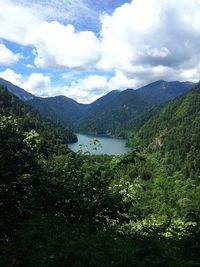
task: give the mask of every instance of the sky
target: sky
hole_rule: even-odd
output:
[[[80,0],[0,0],[0,77],[7,80],[37,96],[44,97],[63,95],[74,99],[81,103],[89,103],[115,89],[122,90],[128,88],[136,89],[157,80],[175,81],[175,80],[196,82],[200,80],[200,0]]]

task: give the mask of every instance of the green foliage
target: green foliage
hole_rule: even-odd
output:
[[[35,131],[25,132],[21,132],[16,120],[9,117],[2,116],[0,119],[0,138],[1,142],[0,151],[0,183],[8,183],[11,181],[16,179],[19,175],[28,173],[32,173],[34,169],[37,165],[35,158],[39,141],[39,137]]]
[[[134,140],[143,145],[143,147],[148,147],[147,151],[151,153],[161,152],[161,156],[162,162],[169,166],[170,165],[174,167],[172,171],[181,170],[186,177],[198,176],[200,171],[200,163],[199,152],[200,148],[199,144],[200,124],[200,86],[185,95],[178,98],[172,101],[160,108],[159,112],[139,129],[135,134],[132,143],[134,146]]]
[[[26,102],[26,103],[30,105],[41,114],[41,115],[55,123],[63,125],[66,127],[70,128],[74,128],[74,127],[76,123],[80,118],[80,117],[84,116],[88,109],[87,105],[77,103],[77,102],[69,98],[62,96],[55,96],[57,97],[45,98],[35,98]]]
[[[0,109],[1,113],[0,124],[0,247],[1,254],[0,266],[23,267],[60,267],[64,266],[79,267],[92,267],[96,266],[105,267],[113,266],[118,267],[144,267],[148,266],[157,267],[192,267],[199,266],[200,258],[200,196],[199,153],[198,135],[199,131],[199,88],[161,108],[160,113],[144,125],[138,132],[134,133],[135,147],[131,153],[121,156],[91,155],[87,153],[75,153],[69,150],[59,132],[60,128],[51,128],[52,124],[42,119],[4,89],[0,87]],[[99,144],[97,140],[93,140],[92,144],[96,148]]]
[[[28,132],[34,130],[39,136],[40,141],[38,145],[39,145],[38,149],[47,157],[53,153],[61,153],[67,152],[66,146],[62,145],[70,142],[77,141],[77,137],[69,130],[60,126],[56,125],[49,121],[42,118],[28,106],[26,105],[16,97],[8,92],[6,89],[0,86],[0,112],[1,116],[12,116],[12,118],[17,120],[18,125],[19,129],[23,132]]]
[[[121,92],[116,90],[114,90],[90,104],[80,104],[69,98],[62,96],[47,98],[34,98],[26,102],[39,111],[43,116],[56,122],[60,122],[64,125],[73,129],[78,132],[82,132],[96,134],[109,134],[121,137],[125,137],[129,136],[130,131],[137,129],[152,116],[156,111],[156,107],[154,110],[154,105],[157,106],[170,100],[194,88],[195,84],[188,82],[172,82],[158,81],[136,90],[128,89]]]
[[[15,244],[11,243],[9,247],[10,255],[9,259],[3,258],[3,264],[6,266],[13,263],[15,267],[22,266],[38,266],[71,266],[84,267],[88,266],[92,267],[97,266],[106,267],[110,266],[120,267],[122,266],[127,267],[131,266],[144,267],[148,265],[160,267],[181,266],[182,261],[178,258],[176,252],[171,254],[173,247],[170,251],[169,243],[162,239],[158,240],[152,238],[133,236],[122,237],[103,232],[96,232],[92,231],[86,227],[67,227],[62,217],[50,217],[40,218],[36,217],[31,221],[27,221],[26,225],[17,234]],[[5,249],[3,252],[6,253]]]

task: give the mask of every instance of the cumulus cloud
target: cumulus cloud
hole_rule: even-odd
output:
[[[195,81],[199,80],[200,66],[200,0],[134,0],[116,8],[112,14],[101,14],[101,30],[99,34],[86,30],[79,31],[72,25],[75,12],[80,9],[80,14],[90,14],[88,7],[89,0],[52,1],[38,0],[34,1],[28,0],[0,0],[0,18],[1,22],[0,37],[20,44],[32,46],[35,52],[34,57],[35,67],[53,70],[74,70],[79,71],[86,70],[105,71],[115,73],[110,79],[99,75],[91,75],[68,84],[64,87],[58,87],[53,91],[50,81],[44,77],[33,76],[29,82],[27,78],[23,83],[36,90],[33,81],[43,82],[44,89],[40,89],[36,94],[45,95],[52,94],[61,92],[82,102],[90,101],[109,90],[129,87],[136,88],[159,79],[170,80],[186,80]],[[53,11],[56,5],[55,13]]]
[[[71,84],[63,87],[57,88],[57,92],[66,96],[74,99],[81,103],[90,103],[94,101],[112,90],[120,89],[122,90],[128,88],[137,88],[140,84],[139,80],[135,79],[129,79],[125,76],[123,72],[119,71],[117,71],[113,77],[109,78],[109,79],[103,76],[95,74],[90,75],[87,77],[83,79],[78,79],[77,81],[71,82]]]
[[[32,8],[31,5],[27,5],[27,1],[13,1],[9,0],[1,4],[3,5],[0,9],[0,16],[1,22],[0,33],[0,37],[23,45],[32,45],[35,49],[35,58],[34,62],[37,67],[47,69],[84,69],[92,67],[97,62],[100,60],[101,54],[100,41],[92,31],[77,31],[73,25],[69,24],[65,25],[57,21],[48,21],[46,20],[48,16],[45,8],[38,3],[38,11],[35,10],[37,6],[35,3]],[[52,14],[57,13],[52,10]],[[41,9],[45,12],[40,12]]]
[[[99,60],[101,55],[100,50],[100,46],[99,41],[93,32],[87,31],[76,32],[73,25],[69,25],[65,26],[55,21],[50,23],[46,22],[42,24],[35,26],[31,28],[28,36],[29,42],[33,44],[36,48],[36,52],[35,65],[41,68],[47,68],[83,69],[91,66],[95,64]]]
[[[114,69],[122,72],[128,79],[140,79],[144,78],[148,82],[154,79],[164,78],[169,80],[174,78],[183,79],[187,77],[196,78],[195,72],[189,72],[191,75],[186,75],[191,68],[197,68],[200,56],[200,0],[164,0],[160,1],[154,0],[134,0],[129,4],[127,3],[116,9],[110,16],[106,14],[101,17],[102,27],[101,33],[103,57],[98,65],[99,68],[106,70]],[[174,72],[173,78],[167,75]],[[191,73],[195,73],[193,77]]]
[[[15,42],[21,44],[26,45],[28,44],[26,36],[27,36],[27,31],[30,25],[35,24],[39,24],[43,21],[40,17],[36,16],[37,13],[32,10],[31,7],[26,7],[22,5],[19,5],[17,2],[9,0],[3,1],[5,0],[0,0],[0,19],[1,23],[0,32],[0,38]]]
[[[107,88],[109,88],[109,90],[116,90],[130,88],[135,88],[137,87],[139,83],[138,79],[133,78],[132,80],[130,77],[130,79],[126,77],[124,73],[118,70],[113,77],[109,80],[107,84]]]
[[[50,76],[39,73],[33,73],[28,76],[23,76],[15,72],[11,69],[7,69],[3,72],[0,72],[0,78],[7,80],[33,94],[40,97],[49,97],[59,95],[64,95],[73,99],[81,103],[89,103],[95,100],[105,94],[108,90],[108,82],[106,78],[102,76],[96,75],[90,75],[83,79],[79,79],[75,82],[71,82],[71,85],[61,86],[52,86],[52,82]]]
[[[56,91],[57,89],[58,88],[53,88],[51,84],[51,78],[48,76],[41,73],[33,73],[28,76],[24,76],[20,74],[13,71],[13,70],[9,68],[4,71],[0,73],[0,78],[2,78],[20,87],[33,94],[34,95],[41,97],[42,97],[54,96],[60,93]]]
[[[51,85],[51,80],[49,76],[46,76],[41,73],[32,73],[28,78],[28,80],[23,82],[23,83],[21,86],[27,91],[37,96],[47,96],[51,95],[52,92],[50,91],[53,91]]]
[[[8,81],[9,81],[15,85],[20,86],[22,85],[23,81],[23,76],[21,74],[15,73],[12,69],[8,68],[9,69],[4,70],[6,71],[0,72],[0,78],[2,78]]]
[[[0,66],[8,65],[16,63],[22,56],[18,53],[16,54],[14,53],[10,50],[2,43],[0,43]]]
[[[87,14],[87,18],[94,15],[92,11],[84,0],[48,0],[50,1],[42,0],[35,0],[34,2],[31,0],[0,0],[0,18],[1,20],[0,35],[2,38],[22,44],[27,44],[28,42],[26,38],[29,26],[37,24],[38,25],[44,22],[55,20],[56,21],[68,21],[66,22],[84,19]]]
[[[102,76],[98,75],[89,75],[89,76],[83,79],[78,79],[76,82],[72,82],[70,85],[62,87],[59,88],[60,93],[66,96],[74,99],[81,103],[89,103],[95,100],[103,95],[107,92],[108,88],[108,83],[106,78]]]

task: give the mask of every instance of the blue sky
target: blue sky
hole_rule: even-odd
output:
[[[195,82],[199,81],[200,65],[200,0],[135,0],[131,1],[119,0],[41,0],[18,0],[0,0],[0,77],[8,80],[34,94],[42,97],[53,96],[63,94],[85,104],[90,102],[110,91],[116,89],[134,88],[134,89],[159,79],[169,80],[191,81]]]

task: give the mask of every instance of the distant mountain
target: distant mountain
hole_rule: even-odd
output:
[[[28,101],[26,102],[40,112],[41,114],[47,118],[57,122],[61,122],[64,125],[70,128],[75,128],[76,123],[86,112],[89,107],[89,105],[80,104],[77,102],[67,97],[63,96],[55,96],[57,97],[41,98],[35,98]]]
[[[158,104],[163,103],[175,98],[176,97],[183,94],[188,91],[195,87],[196,84],[191,82],[181,82],[177,81],[173,82],[168,82],[161,80],[160,80],[153,83],[147,85],[137,90],[142,97],[150,104]]]
[[[8,91],[12,93],[22,100],[23,101],[25,101],[30,100],[35,98],[35,96],[27,92],[21,88],[17,86],[12,84],[12,83],[1,78],[0,79],[0,85],[2,85],[6,87]]]
[[[131,118],[135,117],[141,113],[148,105],[148,104],[136,91],[131,89],[126,90],[121,92],[116,92],[111,99],[102,105],[100,105],[96,108],[90,110],[87,114],[79,123],[78,128],[79,126],[79,131],[87,133],[94,133],[98,134],[101,133],[105,133],[109,134],[109,133],[118,135],[119,132],[122,132],[124,126]]]
[[[143,87],[136,90],[130,89],[125,90],[121,92],[117,91],[112,91],[115,93],[112,93],[113,97],[106,102],[104,106],[100,105],[96,109],[92,109],[88,112],[86,116],[81,119],[79,123],[79,131],[95,133],[109,133],[123,136],[127,130],[132,130],[138,127],[144,123],[152,116],[157,113],[158,106],[194,88],[196,84],[189,82],[172,82],[158,81]],[[96,101],[100,102],[102,98]],[[107,97],[108,95],[104,96]]]
[[[122,91],[114,90],[90,104],[81,104],[65,96],[60,96],[44,98],[35,97],[24,90],[0,78],[0,83],[6,86],[10,92],[12,92],[28,104],[40,112],[41,115],[57,123],[61,123],[63,125],[76,131],[87,133],[103,133],[119,135],[123,136],[127,130],[133,130],[144,124],[149,118],[155,114],[158,106],[175,98],[185,93],[195,87],[196,83],[186,82],[174,82],[158,81],[145,86],[136,90],[130,89]]]
[[[92,109],[100,107],[102,108],[103,107],[110,101],[115,97],[120,94],[120,91],[118,90],[114,90],[101,97],[95,101],[90,104],[90,105]]]
[[[26,102],[36,109],[43,115],[48,118],[54,121],[60,122],[64,125],[73,129],[78,130],[80,124],[84,117],[87,121],[87,116],[91,113],[97,111],[95,110],[101,109],[110,101],[117,95],[121,92],[115,90],[111,92],[106,95],[102,97],[90,104],[82,104],[75,101],[74,100],[64,96],[60,96],[45,98],[40,98],[36,97],[33,99]]]

